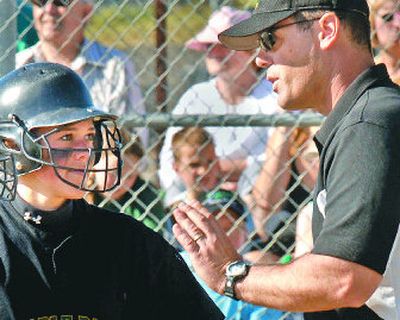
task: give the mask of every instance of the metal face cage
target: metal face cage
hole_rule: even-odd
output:
[[[22,130],[21,143],[21,153],[29,160],[40,164],[40,167],[44,165],[53,167],[56,174],[63,182],[80,190],[89,191],[104,192],[112,190],[120,183],[122,162],[120,153],[121,147],[121,136],[114,120],[104,120],[94,121],[95,134],[93,138],[92,145],[86,148],[56,148],[52,147],[49,141],[49,137],[57,132],[63,130],[63,126],[55,128],[44,134],[36,135],[26,130]],[[67,163],[70,158],[79,155],[86,161],[71,166]],[[81,176],[78,183],[77,176]]]

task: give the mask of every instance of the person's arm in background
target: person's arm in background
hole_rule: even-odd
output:
[[[247,159],[233,159],[225,158],[223,159],[219,159],[219,164],[222,174],[221,174],[224,180],[224,181],[236,183],[239,180],[240,176],[247,166]]]
[[[252,189],[252,196],[259,208],[253,216],[255,226],[258,233],[262,238],[266,238],[264,227],[265,222],[273,212],[278,212],[285,196],[286,189],[290,179],[290,175],[289,136],[292,128],[284,127],[279,127],[274,130],[265,148],[265,161],[256,180]]]

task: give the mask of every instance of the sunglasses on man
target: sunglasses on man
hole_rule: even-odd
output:
[[[322,17],[317,17],[319,18],[315,18],[306,20],[297,21],[290,23],[278,26],[274,26],[267,29],[266,29],[259,34],[259,45],[263,50],[268,51],[272,50],[272,49],[276,42],[276,38],[275,34],[274,34],[276,30],[293,25],[305,23],[318,20]]]
[[[40,7],[44,7],[47,3],[51,3],[58,7],[63,6],[61,7],[66,7],[70,5],[71,4],[73,0],[31,0],[33,4],[38,6]]]

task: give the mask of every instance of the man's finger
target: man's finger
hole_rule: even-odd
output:
[[[196,201],[190,204],[191,209],[192,210],[188,209],[187,214],[198,227],[204,232],[206,236],[216,235],[218,237],[223,237],[226,235],[216,220],[213,214],[208,211],[204,206],[202,206],[200,202]]]
[[[206,238],[210,238],[212,239],[216,236],[220,235],[223,232],[215,219],[213,215],[200,205],[193,204],[193,206],[185,203],[179,203],[178,209],[184,212],[187,218],[191,224],[195,226],[196,230],[200,230],[204,234]],[[184,223],[190,223],[182,219],[181,221]],[[179,224],[183,227],[186,228],[182,223]],[[192,231],[186,230],[190,233]],[[191,225],[189,228],[193,228]]]
[[[186,234],[195,242],[199,241],[201,239],[205,238],[205,234],[204,233],[192,220],[188,215],[186,211],[181,210],[180,206],[179,208],[175,209],[174,212],[174,216],[180,227],[185,230]]]
[[[179,224],[180,223],[175,223],[172,228],[173,233],[178,242],[180,243],[187,252],[192,253],[196,252],[199,248],[196,242],[189,235]]]

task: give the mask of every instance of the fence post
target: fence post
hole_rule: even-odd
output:
[[[11,71],[15,69],[15,63],[16,45],[17,39],[16,16],[17,6],[15,2],[17,0],[0,0],[0,77]]]
[[[164,0],[155,0],[155,12],[157,24],[156,31],[156,47],[157,51],[156,64],[156,72],[159,82],[156,88],[156,99],[157,107],[163,112],[167,110],[167,104],[166,106],[167,96],[167,42],[166,17],[167,7]]]

